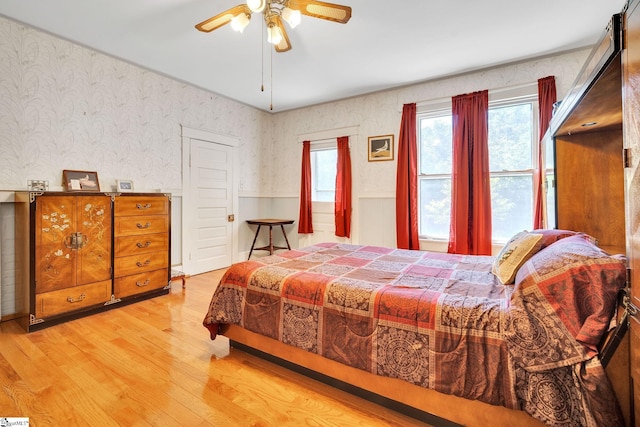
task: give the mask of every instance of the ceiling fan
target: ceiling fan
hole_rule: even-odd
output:
[[[300,22],[301,14],[330,21],[341,23],[347,23],[351,16],[351,7],[314,0],[247,0],[246,4],[240,4],[208,19],[196,25],[195,28],[203,32],[210,32],[230,23],[232,28],[237,31],[242,32],[250,22],[252,13],[263,13],[267,30],[268,42],[272,44],[277,52],[284,52],[291,49],[291,45],[282,21],[285,20],[292,29]]]

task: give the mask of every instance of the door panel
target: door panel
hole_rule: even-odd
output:
[[[35,219],[36,240],[35,245],[35,257],[36,263],[35,270],[36,292],[44,292],[74,286],[76,282],[76,270],[77,250],[70,248],[71,235],[75,232],[76,220],[75,196],[42,196],[37,200]]]
[[[81,248],[77,252],[78,271],[77,284],[86,284],[104,280],[109,280],[111,276],[111,243],[112,227],[111,200],[109,196],[100,195],[93,197],[86,196],[78,198],[76,210],[78,219],[77,230],[82,236]]]
[[[637,112],[640,104],[640,11],[637,6],[639,1],[633,1],[626,14],[624,27],[625,47],[623,55],[623,120],[624,142],[628,155],[628,165],[625,169],[625,197],[627,212],[627,253],[631,270],[631,294],[630,303],[640,308],[640,117]],[[640,347],[640,322],[638,318],[632,316],[629,324],[630,330],[630,361],[632,397],[630,404],[636,406],[629,411],[634,414],[635,420],[631,420],[630,425],[640,426]]]
[[[190,261],[190,274],[197,274],[226,267],[232,263],[232,222],[228,222],[228,216],[233,214],[233,150],[230,146],[194,139],[190,139],[191,162],[190,171],[190,214],[191,221],[187,224],[191,240]]]

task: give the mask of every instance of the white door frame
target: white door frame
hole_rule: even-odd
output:
[[[183,186],[182,209],[182,261],[184,272],[189,275],[192,270],[192,263],[190,255],[190,251],[193,244],[192,238],[184,233],[185,229],[184,220],[188,221],[190,217],[188,213],[192,211],[191,188],[191,145],[190,141],[193,139],[232,147],[233,161],[232,205],[236,219],[232,224],[232,240],[231,244],[232,256],[232,263],[238,262],[238,220],[239,193],[238,189],[239,185],[239,162],[238,149],[240,142],[238,138],[231,136],[219,134],[209,131],[181,126],[182,148],[182,180]]]

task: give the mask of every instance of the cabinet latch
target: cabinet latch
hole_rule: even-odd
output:
[[[67,248],[72,249],[80,249],[87,244],[87,237],[80,232],[76,232],[66,237],[64,243]]]
[[[628,168],[631,167],[631,149],[629,148],[624,148],[623,151],[623,158],[624,168]]]

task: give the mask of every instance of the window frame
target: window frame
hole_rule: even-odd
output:
[[[532,186],[531,200],[533,205],[535,196],[533,182],[539,157],[546,153],[540,153],[539,116],[539,107],[537,89],[537,83],[514,88],[510,88],[489,92],[489,109],[526,104],[531,104],[531,133],[531,168],[495,171],[490,171],[490,179],[495,177],[520,176],[531,176]],[[421,120],[440,117],[452,116],[451,98],[447,98],[424,103],[418,106],[416,121],[417,148],[418,152],[417,169],[417,185],[420,190],[422,180],[452,179],[452,172],[430,174],[422,173],[421,166],[422,151],[421,136]],[[448,241],[448,236],[444,238],[428,235],[420,227],[421,222],[419,219],[419,239],[422,240],[440,243]],[[419,216],[422,217],[422,208],[421,191],[418,189],[418,196]],[[507,240],[497,239],[492,236],[492,244],[504,244]],[[553,173],[553,169],[543,165],[545,172],[545,180],[549,173]]]
[[[315,197],[317,195],[319,179],[317,179],[317,173],[318,169],[317,164],[317,157],[313,155],[314,152],[325,151],[335,151],[337,157],[337,139],[336,141],[311,143],[310,148],[311,160],[310,158],[311,166],[311,191],[312,203],[329,204],[335,204],[335,175],[334,178],[334,182],[332,187],[334,196],[333,200],[329,201],[323,200],[316,200]]]

